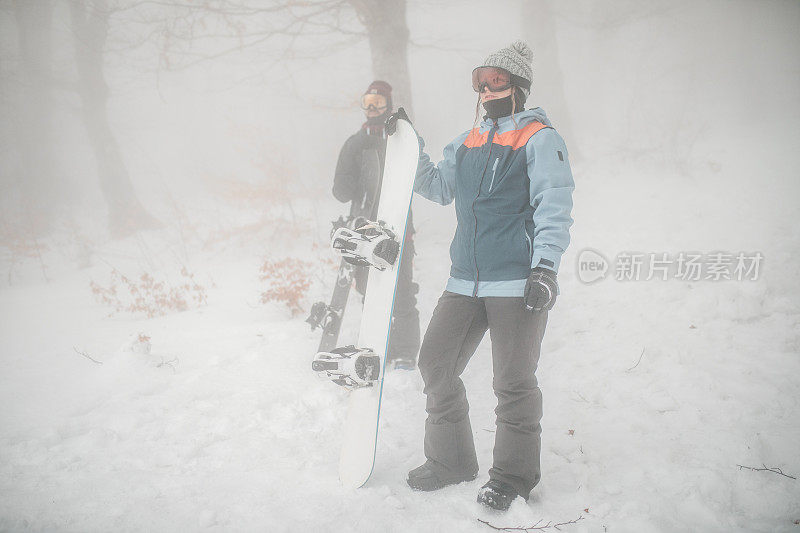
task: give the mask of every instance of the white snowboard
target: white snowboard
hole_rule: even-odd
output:
[[[416,134],[410,124],[404,120],[398,120],[396,132],[388,137],[382,185],[377,218],[387,223],[395,232],[400,243],[400,249],[397,260],[392,268],[381,271],[370,268],[364,303],[359,337],[357,347],[370,348],[381,358],[380,378],[374,386],[354,390],[349,393],[348,410],[344,428],[343,444],[339,465],[339,477],[344,486],[354,488],[362,487],[372,474],[375,458],[380,407],[390,325],[399,265],[402,258],[405,229],[413,191],[413,184],[418,162],[419,146]]]

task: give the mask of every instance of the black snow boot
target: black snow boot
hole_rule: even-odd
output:
[[[451,485],[474,480],[477,476],[477,471],[471,474],[448,476],[441,476],[435,472],[431,465],[431,461],[426,461],[426,463],[412,470],[408,474],[407,484],[413,489],[421,491],[434,491],[445,487]]]
[[[509,508],[512,502],[519,495],[512,485],[505,482],[497,480],[489,480],[486,484],[482,486],[478,493],[477,500],[478,502],[496,510],[505,511]]]

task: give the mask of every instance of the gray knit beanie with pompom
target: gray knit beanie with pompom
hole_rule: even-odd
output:
[[[512,74],[520,77],[532,83],[532,67],[533,53],[528,44],[520,40],[513,43],[509,46],[498,51],[488,56],[484,61],[482,66],[490,66],[502,68],[509,71]],[[526,97],[530,95],[530,89],[524,87],[520,87]]]

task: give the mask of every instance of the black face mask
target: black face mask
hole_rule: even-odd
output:
[[[366,122],[371,125],[376,125],[384,123],[388,117],[390,113],[388,107],[385,112],[377,116],[371,117],[366,117]]]
[[[385,137],[384,125],[385,121],[391,113],[391,109],[387,107],[386,111],[380,115],[373,117],[366,117],[366,120],[362,126],[363,129],[366,130],[367,135],[374,136]]]
[[[502,98],[489,100],[483,103],[483,106],[487,113],[484,118],[494,119],[506,116],[510,116],[512,113],[512,107],[515,112],[520,112],[524,110],[524,97],[520,97],[523,95],[520,90],[515,91],[516,101],[516,105],[512,106],[512,95]]]

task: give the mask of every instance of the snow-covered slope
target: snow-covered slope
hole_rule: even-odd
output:
[[[766,210],[772,203],[745,190],[718,200],[724,178],[710,174],[702,179],[665,175],[671,186],[656,190],[641,182],[639,167],[574,165],[577,188],[573,243],[560,271],[562,294],[550,318],[538,374],[544,395],[542,480],[529,504],[517,500],[506,515],[489,514],[474,502],[490,464],[494,422],[488,335],[465,372],[482,475],[475,481],[428,494],[410,491],[404,473],[423,462],[424,397],[419,372],[394,371],[387,375],[375,473],[366,487],[353,491],[340,488],[336,471],[345,393],[310,372],[310,361],[318,340],[299,316],[293,318],[281,304],[259,304],[258,268],[264,244],[185,250],[197,277],[207,286],[208,305],[154,319],[114,315],[93,299],[87,282],[109,272],[105,262],[136,272],[144,248],[150,264],[168,265],[174,256],[173,227],[98,248],[90,269],[51,269],[49,283],[36,276],[37,263],[13,267],[20,281],[1,290],[0,404],[0,529],[59,531],[489,531],[479,518],[501,527],[582,519],[562,531],[794,531],[800,482],[774,473],[740,469],[737,465],[778,467],[791,476],[800,474],[797,444],[800,440],[797,282],[792,260],[799,241],[791,204]],[[574,269],[578,250],[591,246],[610,257],[623,250],[676,253],[682,250],[762,251],[766,258],[761,279],[747,282],[615,281],[581,284]],[[454,225],[452,211],[415,198],[416,265],[423,330],[448,275],[447,249]],[[328,296],[333,269],[315,282],[307,302]],[[301,238],[290,252],[312,260],[318,255]],[[323,221],[339,208],[332,201],[316,213]],[[739,216],[738,203],[751,205],[750,217]],[[135,341],[140,332],[150,337],[151,348]],[[327,230],[321,223],[317,237],[322,241]]]

